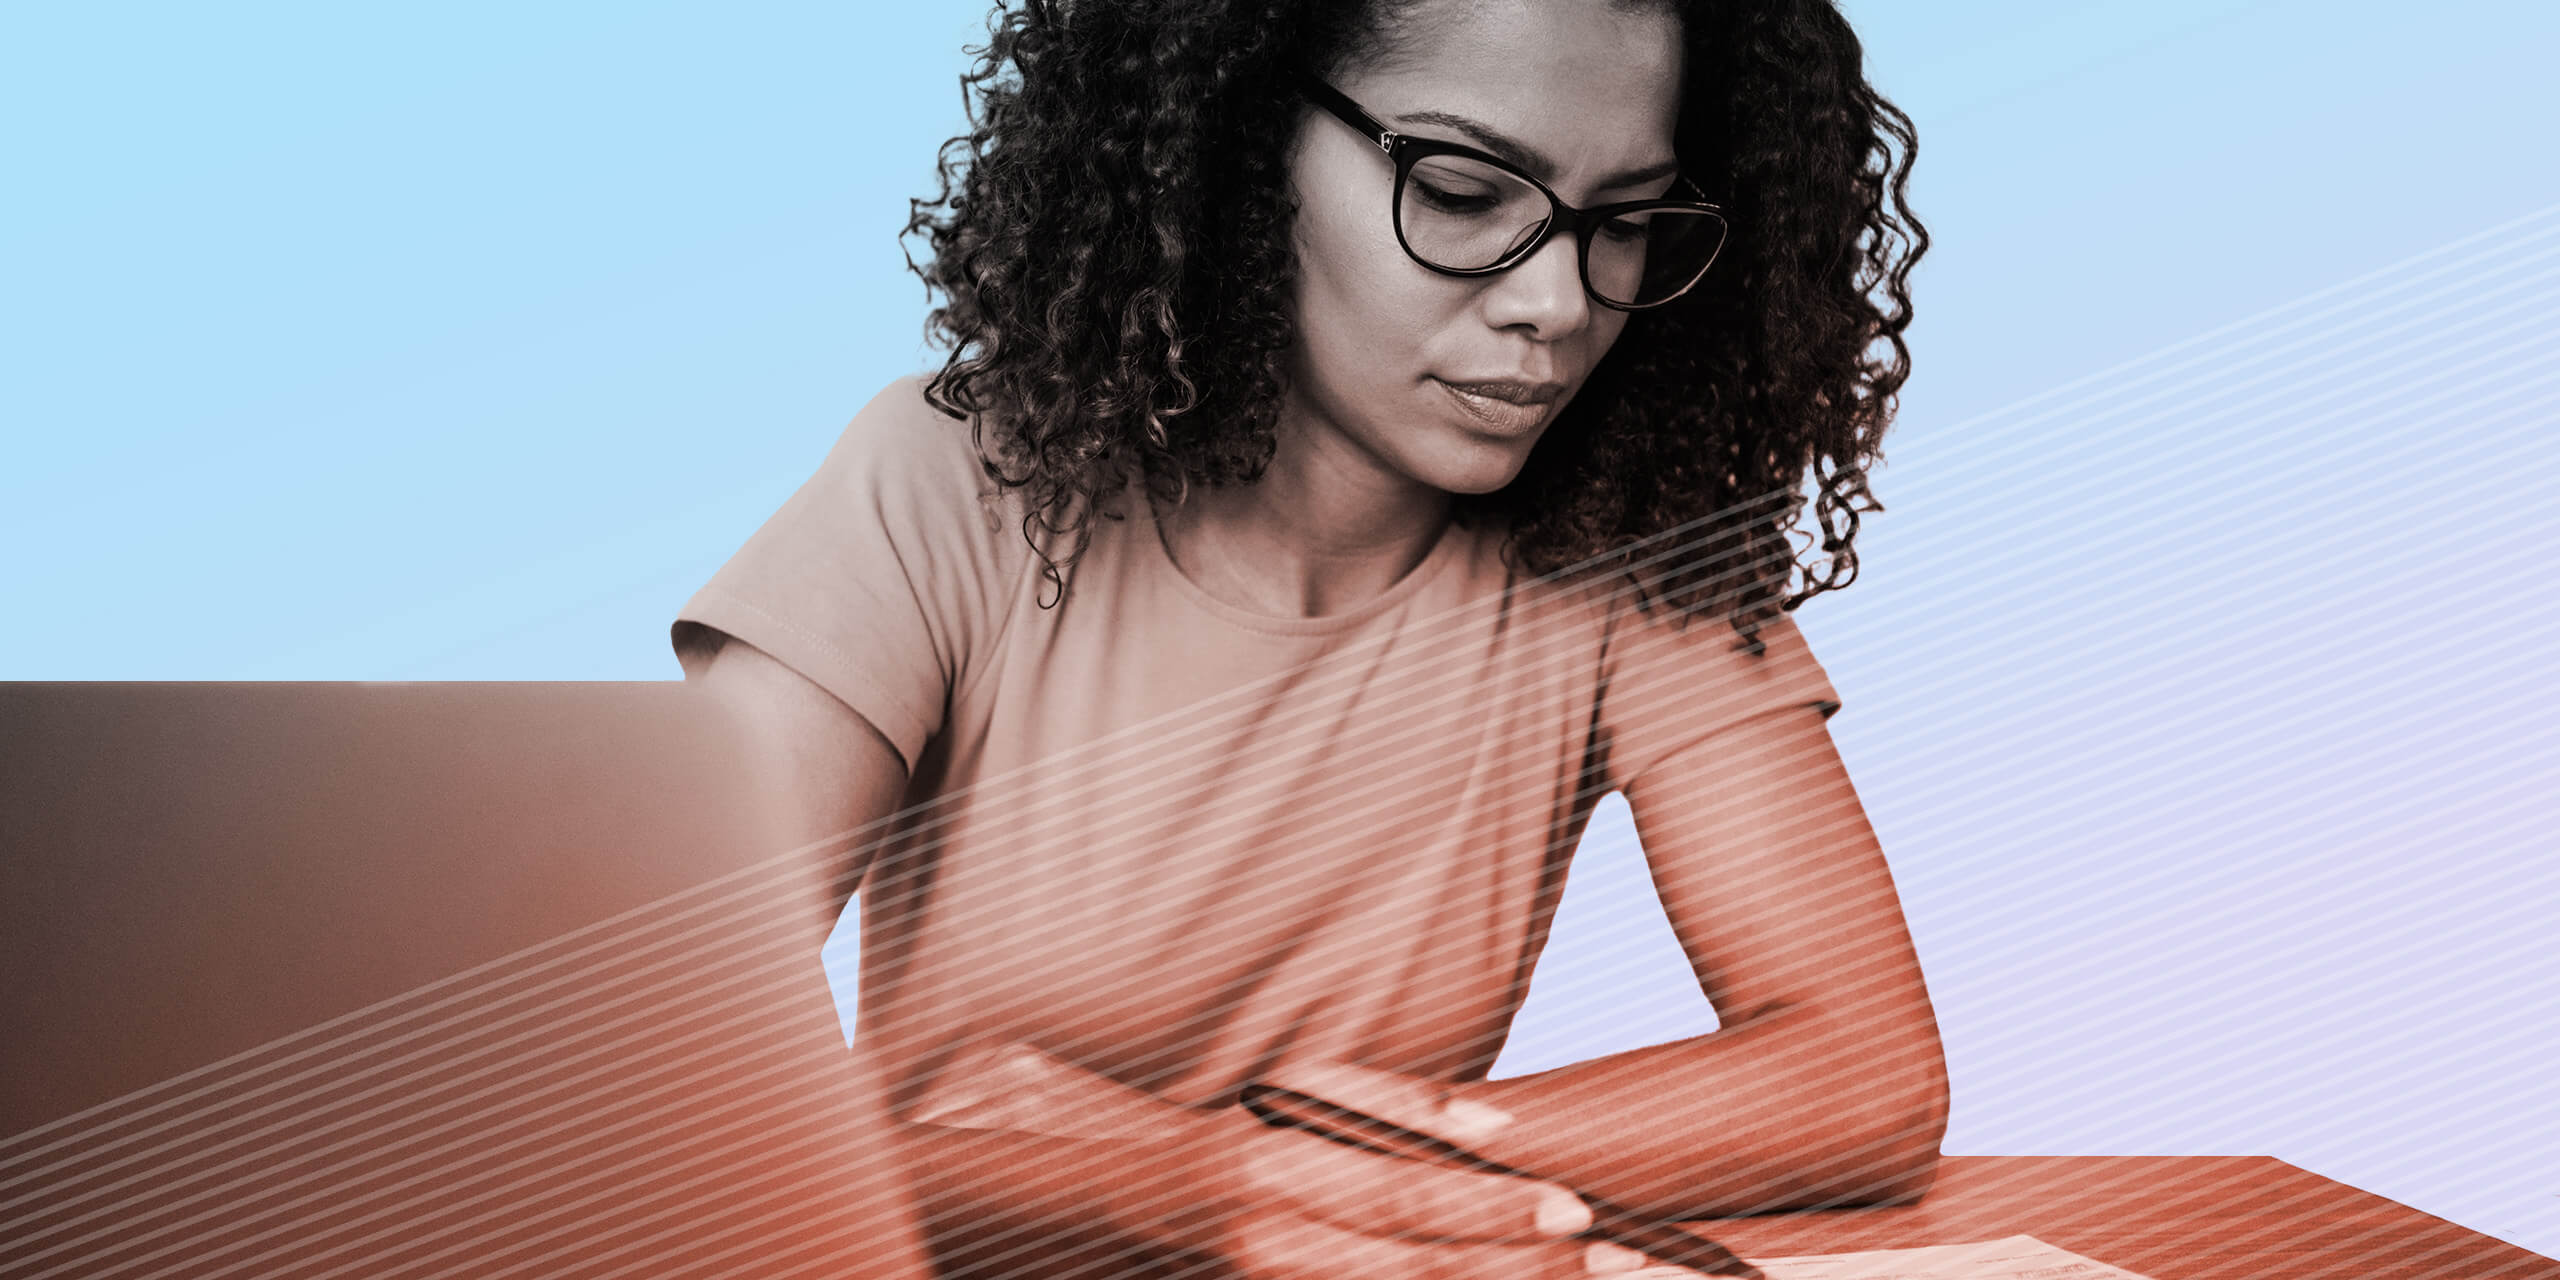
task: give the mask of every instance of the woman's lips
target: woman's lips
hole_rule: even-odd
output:
[[[1533,430],[1543,422],[1553,404],[1552,398],[1523,403],[1497,397],[1434,378],[1455,405],[1473,421],[1493,433],[1504,435],[1517,435]]]

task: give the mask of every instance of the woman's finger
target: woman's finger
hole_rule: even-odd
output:
[[[1577,1234],[1593,1221],[1589,1207],[1568,1189],[1548,1182],[1476,1172],[1372,1153],[1303,1132],[1266,1129],[1249,1137],[1238,1154],[1241,1178],[1257,1199],[1273,1198],[1308,1216],[1355,1232],[1420,1240],[1531,1241],[1559,1239]]]

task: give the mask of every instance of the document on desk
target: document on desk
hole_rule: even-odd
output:
[[[1837,1254],[1750,1259],[1771,1280],[2069,1280],[2147,1280],[2137,1273],[2070,1253],[2025,1234],[1972,1243]],[[1622,1280],[1686,1277],[1693,1274],[1676,1268],[1650,1268],[1623,1274]]]

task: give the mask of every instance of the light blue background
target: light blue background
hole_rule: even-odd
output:
[[[1877,83],[1917,118],[1922,141],[1913,197],[1937,244],[1919,271],[1915,361],[1854,586],[1799,615],[1846,701],[1832,726],[1895,865],[1941,1012],[1957,1096],[1949,1152],[2271,1153],[2546,1252],[2560,1252],[2560,948],[2550,944],[2560,783],[2554,427],[2560,190],[2545,95],[2560,9],[2480,0],[2411,7],[2338,0],[1853,1]],[[0,30],[0,120],[8,138],[0,313],[0,679],[672,679],[664,627],[677,605],[812,468],[847,416],[886,379],[921,366],[922,297],[892,238],[961,113],[955,78],[984,11],[969,4],[461,7],[356,13],[339,6],[20,6]],[[1527,1069],[1711,1026],[1646,890],[1616,802],[1588,837],[1558,938],[1504,1070]]]

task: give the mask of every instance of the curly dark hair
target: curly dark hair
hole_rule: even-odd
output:
[[[1329,75],[1386,51],[1407,0],[1058,0],[1016,12],[1000,2],[962,84],[972,127],[939,152],[940,196],[912,202],[907,232],[928,238],[930,258],[908,264],[944,302],[928,314],[927,335],[950,353],[925,390],[945,414],[976,417],[982,465],[1002,485],[1028,490],[1023,528],[1062,598],[1069,569],[1135,468],[1152,496],[1177,503],[1189,485],[1250,483],[1271,460],[1291,330],[1288,156],[1298,122],[1296,75]],[[1637,313],[1505,488],[1455,496],[1453,520],[1501,523],[1512,562],[1539,574],[1625,573],[1647,612],[1668,605],[1679,621],[1721,611],[1753,652],[1764,622],[1854,578],[1859,511],[1882,510],[1867,482],[1908,370],[1909,272],[1929,242],[1903,197],[1916,140],[1909,119],[1864,81],[1860,41],[1830,0],[1654,0],[1680,15],[1688,70],[1674,144],[1685,173],[1725,207],[1735,229],[1708,280],[1673,304]],[[1798,565],[1794,534],[1808,467],[1825,563]],[[1808,585],[1786,595],[1800,566]]]

